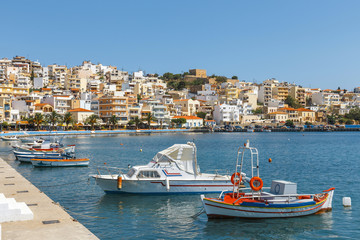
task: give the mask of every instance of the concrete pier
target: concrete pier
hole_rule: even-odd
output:
[[[13,198],[18,202],[25,202],[34,214],[34,220],[11,222],[1,223],[1,234],[0,239],[13,240],[40,240],[44,239],[51,240],[63,239],[80,240],[84,240],[99,239],[81,224],[74,219],[59,205],[51,200],[48,196],[43,193],[27,180],[7,163],[2,159],[0,157],[0,193],[4,194],[6,198]]]

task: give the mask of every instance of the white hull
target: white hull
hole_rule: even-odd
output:
[[[111,175],[101,176],[93,175],[97,183],[105,192],[110,193],[123,193],[146,194],[173,194],[180,193],[184,194],[189,193],[219,193],[225,190],[233,191],[233,185],[230,181],[230,179],[226,181],[222,180],[221,181],[211,180],[175,180],[157,179],[135,180],[122,180],[121,188],[118,188],[118,175]]]
[[[50,159],[48,158],[55,159],[60,159],[63,157],[59,154],[55,155],[49,155],[51,156],[47,155],[17,155],[16,158],[18,161],[23,162],[31,163],[31,159],[38,158],[45,158]]]
[[[4,141],[19,141],[19,139],[18,138],[10,137],[2,137],[0,138]]]
[[[316,202],[311,199],[307,200],[297,200],[288,202],[284,201],[284,202],[270,204],[256,203],[250,203],[237,205],[223,202],[225,201],[220,200],[205,198],[201,196],[203,204],[204,209],[209,218],[255,218],[259,219],[268,218],[279,218],[296,217],[309,215],[326,211],[330,211],[332,208],[332,202],[333,194],[334,190],[328,192],[328,196],[323,200],[319,202]]]
[[[64,167],[87,166],[89,165],[89,161],[77,161],[63,160],[55,161],[57,160],[52,161],[42,160],[38,161],[40,160],[33,161],[35,160],[31,160],[31,163],[36,167]]]

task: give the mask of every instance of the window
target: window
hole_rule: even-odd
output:
[[[130,178],[133,176],[136,170],[133,168],[131,168],[126,175]]]
[[[138,175],[136,176],[139,178],[160,178],[160,176],[157,171],[140,171]]]

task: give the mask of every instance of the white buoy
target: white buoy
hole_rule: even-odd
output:
[[[343,206],[346,207],[351,207],[351,198],[349,197],[343,197]]]

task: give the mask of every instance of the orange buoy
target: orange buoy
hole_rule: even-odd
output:
[[[263,186],[263,182],[261,178],[256,176],[252,178],[251,178],[250,182],[250,186],[253,191],[257,191],[261,190]]]
[[[233,173],[231,178],[231,182],[235,185],[237,185],[241,182],[242,178],[241,174],[238,172],[237,173]],[[235,182],[235,176],[239,177],[239,180]]]
[[[272,160],[270,157],[268,160],[271,164]]]
[[[120,189],[122,188],[122,177],[118,176],[117,183],[117,188]]]

